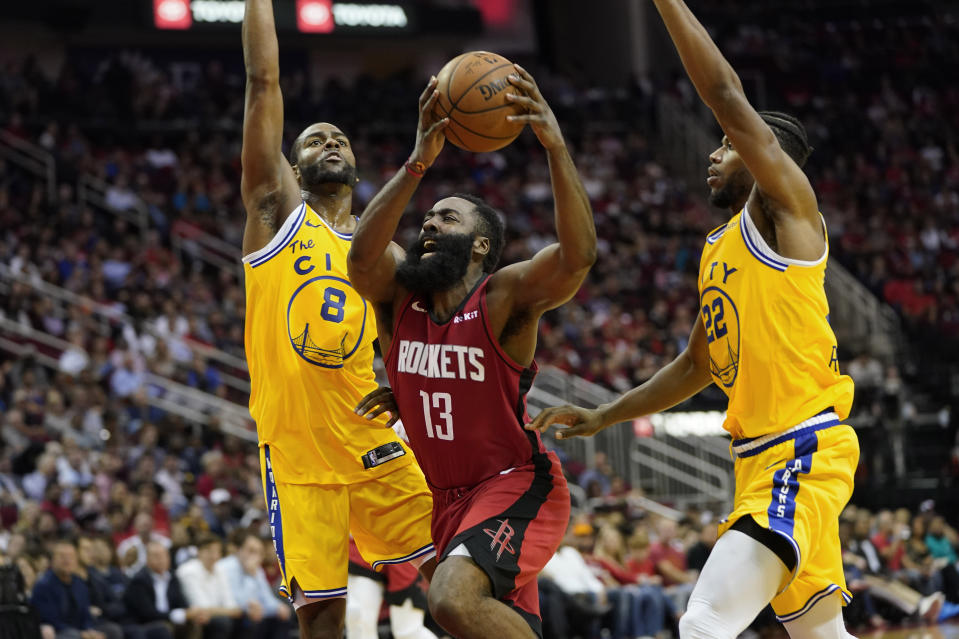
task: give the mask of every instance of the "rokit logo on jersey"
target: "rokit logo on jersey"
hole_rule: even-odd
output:
[[[443,344],[425,344],[419,341],[401,340],[399,344],[397,369],[399,373],[407,373],[435,379],[457,379],[481,382],[485,380],[484,352],[482,348]]]

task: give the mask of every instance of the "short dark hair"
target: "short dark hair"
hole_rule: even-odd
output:
[[[774,111],[763,111],[758,114],[770,128],[776,137],[781,147],[793,160],[798,166],[803,167],[813,149],[809,144],[806,130],[800,121],[795,117],[785,113]]]
[[[474,204],[477,217],[474,233],[489,238],[490,248],[483,262],[483,272],[492,273],[500,259],[505,242],[505,225],[502,215],[494,208],[477,196],[461,193],[457,193],[450,196],[462,199]]]

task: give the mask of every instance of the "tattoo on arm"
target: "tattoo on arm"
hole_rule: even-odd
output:
[[[261,222],[270,232],[275,234],[277,230],[277,211],[279,204],[279,194],[275,192],[268,194],[261,199],[257,207]]]

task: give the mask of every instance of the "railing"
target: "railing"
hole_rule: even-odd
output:
[[[187,255],[194,259],[198,259],[222,271],[231,272],[237,275],[238,281],[243,282],[243,271],[240,248],[213,235],[198,230],[187,232],[174,226],[170,236],[172,247],[178,259],[182,260],[183,256]]]
[[[56,165],[53,155],[43,148],[35,144],[21,139],[4,131],[0,131],[0,155],[43,180],[45,184],[45,192],[48,203],[54,201],[56,197]]]
[[[727,441],[719,437],[694,436],[672,437],[662,428],[651,437],[636,437],[631,424],[620,424],[601,431],[592,437],[556,440],[551,429],[545,436],[551,447],[560,449],[570,456],[592,467],[596,452],[603,452],[616,474],[631,481],[634,486],[641,487],[655,500],[678,504],[703,504],[729,506],[732,495],[732,468]],[[565,403],[593,406],[613,400],[617,394],[605,388],[552,367],[543,367],[527,397],[530,415],[535,416],[545,407]]]
[[[899,318],[893,309],[879,299],[841,265],[833,259],[827,266],[825,284],[830,307],[830,319],[839,343],[855,352],[865,351],[890,362],[904,353],[904,339]]]
[[[633,485],[641,487],[649,493],[681,506],[692,504],[707,506],[718,506],[723,511],[728,511],[732,505],[733,489],[732,461],[727,446],[725,456],[718,458],[710,453],[709,443],[700,442],[701,437],[691,436],[680,439],[657,436],[636,438],[631,454],[633,462],[631,480]]]
[[[148,405],[180,416],[188,420],[221,430],[226,433],[250,441],[257,441],[253,420],[245,407],[155,375],[147,374],[144,379],[147,388],[146,401]],[[64,340],[0,316],[0,348],[16,356],[33,355],[40,364],[53,369],[58,369],[60,355],[72,345]]]
[[[109,327],[114,324],[133,324],[133,318],[114,307],[99,303],[89,297],[83,296],[35,277],[14,273],[7,265],[0,263],[0,280],[24,284],[46,298],[58,301],[67,306],[78,306],[84,309],[87,315],[95,319],[98,330],[103,334],[109,334]],[[191,341],[190,349],[208,359],[217,362],[228,368],[248,376],[248,368],[245,360],[215,348]],[[245,394],[250,394],[250,383],[242,377],[231,374],[221,369],[220,374],[225,384]],[[147,323],[142,329],[158,340],[164,338]]]

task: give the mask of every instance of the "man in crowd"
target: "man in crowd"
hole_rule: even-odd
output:
[[[65,539],[55,542],[49,570],[35,583],[31,602],[39,615],[45,637],[53,635],[58,639],[122,639],[122,629],[113,622],[96,620],[92,613],[91,596],[87,584],[77,576],[78,566],[77,550],[73,542]]]

